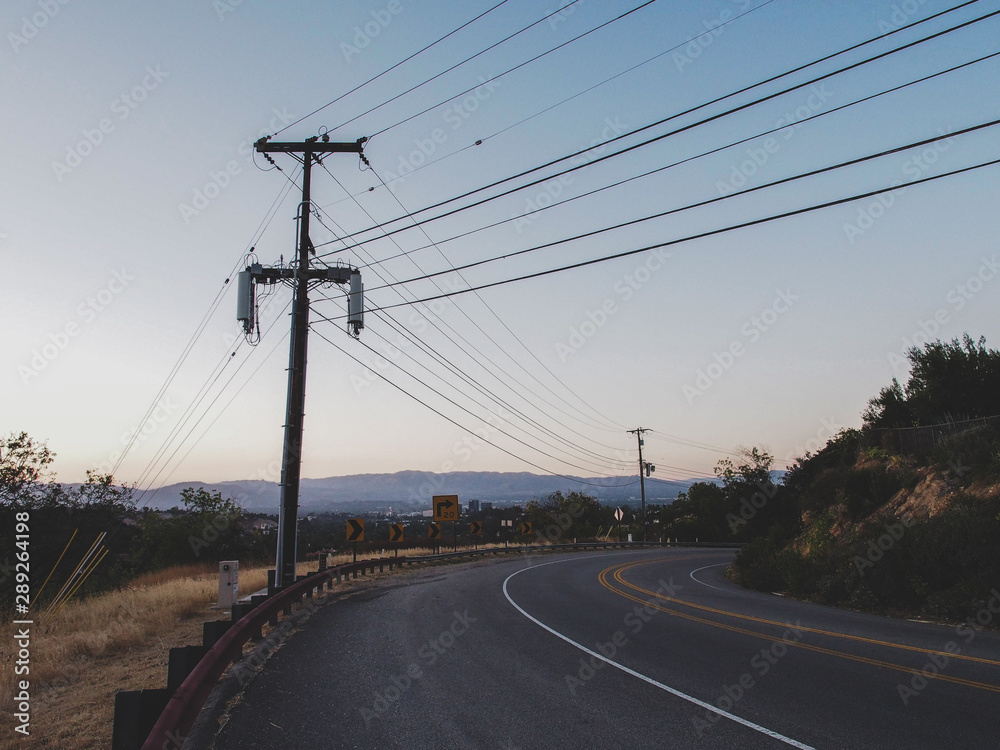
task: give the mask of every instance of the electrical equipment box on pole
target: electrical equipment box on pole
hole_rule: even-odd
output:
[[[218,604],[219,608],[229,608],[239,599],[238,572],[238,561],[233,560],[229,561],[221,561],[219,564],[219,577]]]
[[[360,330],[364,328],[363,319],[363,310],[364,306],[363,295],[363,284],[361,274],[358,269],[353,269],[350,276],[350,284],[348,310],[348,325],[354,336],[358,336]]]
[[[252,333],[254,324],[254,293],[253,282],[250,269],[238,273],[237,278],[237,319],[243,326],[244,332],[248,334]]]

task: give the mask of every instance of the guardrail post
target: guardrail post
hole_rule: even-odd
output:
[[[251,609],[255,608],[267,600],[270,597],[267,595],[253,595],[251,598]],[[277,616],[275,613],[269,620],[269,624],[273,627],[277,625]],[[262,633],[259,628],[257,632],[253,637],[254,640],[260,640],[262,637]]]
[[[237,622],[258,606],[259,603],[245,602],[237,602],[232,607],[232,622]],[[253,640],[258,641],[262,639],[262,632],[259,626],[251,637]],[[266,599],[263,595],[261,598]]]
[[[203,622],[203,646],[206,650],[211,648],[233,624],[233,620],[223,620],[219,621]]]
[[[118,691],[115,695],[112,746],[112,750],[140,750],[167,704],[173,691],[166,689],[152,689],[136,691]]]
[[[169,648],[168,659],[168,665],[167,688],[172,695],[204,656],[208,649],[203,646],[185,646]]]

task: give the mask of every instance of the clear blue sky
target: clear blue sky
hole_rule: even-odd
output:
[[[264,264],[295,253],[296,163],[276,156],[285,176],[251,157],[251,142],[294,122],[278,139],[301,140],[328,129],[338,141],[375,135],[365,149],[374,173],[351,155],[332,155],[314,174],[315,244],[368,228],[643,126],[952,7],[934,0],[899,2],[656,2],[466,95],[454,96],[641,4],[585,0],[389,104],[364,113],[561,7],[511,0],[430,50],[302,122],[295,122],[493,6],[496,2],[315,2],[49,3],[12,0],[0,12],[4,148],[0,157],[0,260],[5,271],[0,427],[49,442],[59,480],[80,481],[88,468],[110,468],[165,382],[169,383],[143,435],[117,470],[118,480],[144,484],[277,477],[284,419],[289,295],[279,291],[264,312],[266,336],[256,349],[240,343],[233,289],[223,285],[252,244]],[[453,297],[430,314],[423,304],[381,312],[465,375],[465,382],[411,344],[403,346],[391,323],[371,312],[359,343],[315,314],[309,361],[304,477],[419,470],[488,470],[619,476],[634,472],[636,426],[651,428],[645,448],[661,479],[710,474],[715,461],[742,444],[767,447],[778,465],[842,427],[858,426],[866,400],[907,370],[899,355],[913,342],[972,334],[1000,346],[1000,284],[996,166],[906,188],[907,182],[1000,158],[996,127],[939,143],[437,278],[442,290],[481,285],[705,232],[896,184],[897,192],[565,272]],[[328,258],[362,266],[370,307],[394,306],[402,297],[382,284],[522,250],[1000,118],[997,57],[833,113],[836,108],[999,50],[1000,20],[993,18],[603,162],[386,239],[368,231],[363,248],[325,245]],[[981,2],[615,143],[626,147],[1000,8],[998,2]],[[680,165],[512,222],[520,214],[683,160]],[[484,444],[377,377],[363,363],[447,416],[516,455]],[[335,287],[313,310],[338,319],[344,300]],[[410,300],[440,293],[427,280],[403,285]],[[168,379],[209,309],[215,309],[179,369]],[[692,160],[701,153],[777,128],[777,132]]]

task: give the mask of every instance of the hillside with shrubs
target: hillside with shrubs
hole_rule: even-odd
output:
[[[861,429],[843,429],[815,453],[802,456],[778,483],[770,482],[770,455],[758,449],[746,452],[744,464],[722,463],[717,471],[723,485],[698,484],[663,512],[668,536],[686,537],[697,527],[702,540],[746,542],[728,573],[732,580],[748,587],[858,610],[952,622],[965,620],[981,609],[1000,585],[1000,412],[1000,353],[966,335],[961,341],[935,342],[907,352],[911,372],[905,385],[895,380],[867,403]]]

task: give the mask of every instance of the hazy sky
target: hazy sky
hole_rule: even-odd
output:
[[[867,399],[907,370],[901,355],[914,342],[972,334],[1000,346],[998,166],[988,166],[921,185],[905,184],[1000,158],[1000,138],[995,127],[514,257],[516,252],[989,122],[1000,117],[997,57],[879,96],[874,95],[999,51],[1000,15],[803,87],[814,78],[999,9],[999,2],[980,2],[636,134],[628,133],[959,4],[928,0],[655,2],[508,74],[513,68],[639,6],[640,2],[582,0],[417,89],[407,91],[560,8],[560,4],[510,0],[434,47],[310,117],[304,117],[496,5],[497,0],[454,2],[73,2],[9,0],[0,12],[4,148],[0,154],[0,260],[5,271],[0,427],[49,441],[61,481],[80,481],[88,468],[110,469],[136,429],[142,435],[117,469],[117,479],[147,486],[183,480],[278,479],[285,401],[289,291],[279,288],[260,313],[266,334],[255,349],[241,340],[230,276],[252,247],[265,265],[294,256],[298,171],[291,156],[275,155],[281,173],[251,153],[253,140],[288,126],[276,139],[298,141],[328,130],[335,141],[373,136],[365,149],[372,171],[351,154],[332,154],[314,173],[313,241],[326,258],[362,267],[370,311],[359,342],[344,333],[344,296],[337,286],[313,292],[303,476],[312,477],[410,469],[527,471],[620,478],[635,471],[635,427],[651,428],[645,451],[661,479],[710,474],[715,462],[738,445],[766,446],[779,465],[843,427],[858,426]],[[675,240],[892,186],[897,191],[579,268],[412,306],[395,305]],[[595,151],[412,217],[425,220],[575,165],[589,166],[387,238],[372,227],[404,228],[411,213],[591,146]],[[716,119],[601,162],[590,161],[715,115]],[[631,178],[622,184],[549,209],[550,205]],[[747,108],[741,106],[793,86],[801,87]],[[458,273],[451,267],[509,255]],[[447,270],[432,280],[383,286]]]

